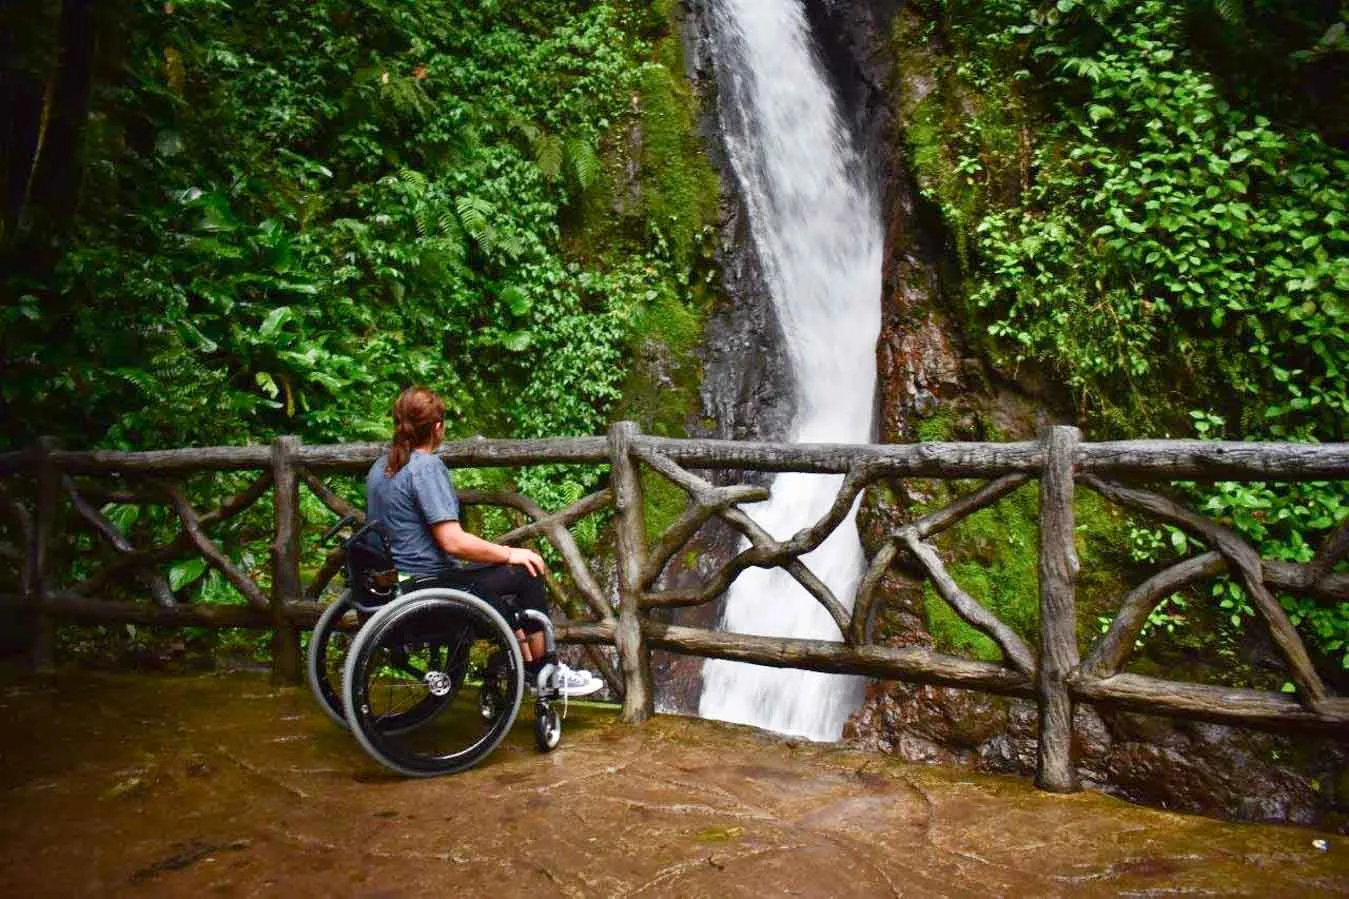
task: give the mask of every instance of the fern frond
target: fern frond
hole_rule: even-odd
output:
[[[567,157],[570,169],[582,191],[587,190],[599,173],[600,162],[594,148],[588,140],[576,138],[567,142]]]
[[[556,135],[550,134],[542,134],[534,144],[535,162],[547,179],[552,180],[557,180],[562,172],[564,149],[562,140]]]
[[[414,187],[420,192],[425,191],[428,185],[428,180],[424,174],[414,169],[405,166],[400,168],[398,172],[398,177],[403,183]]]
[[[456,199],[455,205],[459,220],[464,230],[486,249],[490,249],[496,237],[491,225],[491,219],[495,211],[491,203],[481,198],[470,196],[463,196]]]
[[[464,234],[464,230],[461,226],[459,220],[454,213],[448,210],[443,210],[440,214],[437,221],[440,234],[456,241],[461,241]]]

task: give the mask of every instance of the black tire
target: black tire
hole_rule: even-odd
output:
[[[560,742],[562,730],[562,723],[556,709],[546,703],[538,702],[535,707],[534,733],[536,745],[540,752],[551,752]]]
[[[347,653],[353,638],[350,631],[339,627],[347,613],[355,611],[350,601],[350,591],[345,591],[323,611],[313,629],[306,657],[306,679],[320,707],[328,717],[344,729],[348,727],[341,687],[341,679]]]
[[[343,677],[343,693],[348,723],[363,748],[380,763],[405,775],[421,777],[451,773],[471,767],[491,752],[508,733],[517,715],[524,688],[523,660],[513,630],[491,606],[471,594],[444,588],[431,588],[406,595],[382,609],[361,629],[349,652]]]

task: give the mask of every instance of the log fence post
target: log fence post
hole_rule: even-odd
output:
[[[1039,720],[1036,785],[1047,791],[1065,793],[1080,790],[1073,750],[1073,703],[1067,680],[1078,664],[1074,586],[1079,566],[1074,544],[1073,457],[1081,432],[1070,426],[1053,426],[1040,431],[1045,458],[1040,483],[1040,537],[1039,570],[1041,650],[1036,680]]]
[[[641,609],[642,579],[646,551],[645,514],[640,478],[631,449],[632,440],[638,433],[637,425],[629,420],[613,423],[608,434],[611,464],[611,477],[614,496],[617,568],[620,604],[615,639],[624,685],[624,700],[622,718],[626,723],[640,723],[654,715],[654,689],[650,661],[650,652],[643,634]]]
[[[271,548],[272,562],[272,583],[270,609],[273,632],[271,642],[272,669],[271,678],[273,684],[299,684],[302,675],[299,630],[285,612],[287,603],[298,602],[303,598],[300,564],[299,478],[295,458],[301,442],[296,436],[281,436],[272,443],[270,456],[273,480],[275,535]]]
[[[33,611],[33,637],[30,656],[32,668],[39,672],[51,672],[55,664],[55,620],[48,610],[55,585],[52,562],[53,540],[61,488],[60,471],[52,457],[52,453],[59,448],[58,440],[45,436],[38,439],[35,449],[36,465],[36,496],[32,545],[29,550],[29,561],[31,574],[29,579],[31,607]]]

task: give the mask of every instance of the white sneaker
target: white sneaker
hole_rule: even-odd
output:
[[[588,671],[572,669],[563,663],[558,663],[555,682],[560,693],[569,697],[587,696],[597,692],[604,688],[603,680],[596,677]]]

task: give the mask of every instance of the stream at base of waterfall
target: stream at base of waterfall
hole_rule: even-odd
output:
[[[719,0],[712,8],[713,56],[717,71],[720,119],[732,167],[749,214],[751,234],[781,326],[793,372],[797,411],[789,439],[795,442],[861,443],[871,440],[875,381],[875,346],[880,324],[882,232],[873,179],[841,119],[799,0]],[[862,700],[861,678],[750,665],[713,659],[705,662],[698,714],[820,740],[837,740],[848,717]],[[731,632],[840,641],[841,635],[831,617],[785,570],[753,568],[741,574],[728,593],[722,627]],[[814,524],[832,505],[843,477],[787,473],[774,479],[771,499],[744,509],[778,540]],[[848,608],[865,564],[854,521],[855,509],[819,548],[802,559]]]

